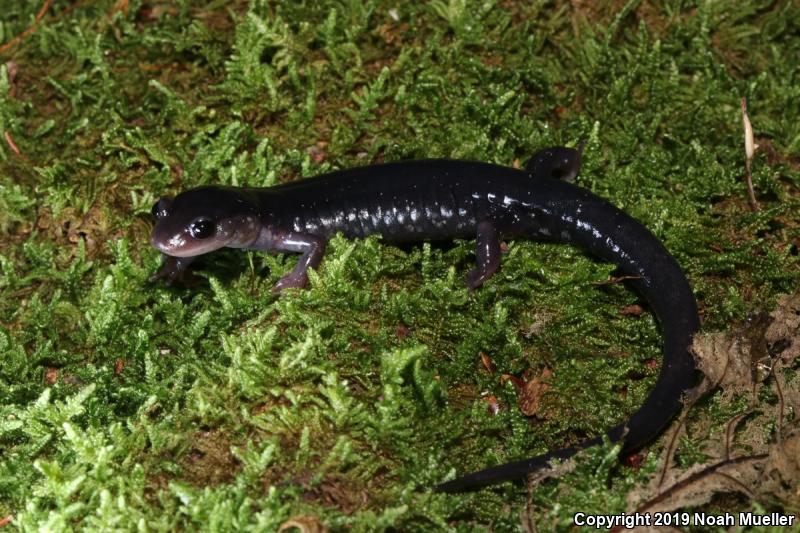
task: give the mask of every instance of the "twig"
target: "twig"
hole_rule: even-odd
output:
[[[8,145],[13,152],[19,156],[22,156],[21,152],[13,140],[12,136],[11,136],[10,132],[6,131],[5,130],[4,135],[5,139]]]
[[[722,468],[731,465],[764,460],[769,456],[766,453],[749,456],[739,457],[722,461],[714,464],[676,483],[647,502],[638,508],[636,512],[642,512],[654,506],[667,498],[674,493],[688,486],[705,477],[715,474],[722,474],[728,479],[734,479],[716,471]],[[742,486],[748,493],[752,492],[740,482],[736,483]]]
[[[782,430],[784,423],[784,418],[785,402],[783,392],[783,387],[781,383],[782,377],[776,370],[776,366],[778,368],[781,362],[779,358],[772,366],[771,372],[775,381],[775,387],[779,402],[778,407],[778,423],[776,429],[776,439],[778,443],[782,442]]]
[[[661,488],[666,478],[667,473],[669,470],[671,460],[677,447],[677,441],[684,427],[689,408],[689,406],[686,406],[674,430],[670,436],[664,455],[664,462],[661,469],[657,486]]]
[[[53,0],[46,0],[37,14],[32,25],[29,27],[19,35],[0,47],[0,53],[4,53],[9,49],[15,46],[34,31],[51,6]]]
[[[760,207],[756,199],[752,180],[751,165],[755,149],[752,126],[747,113],[747,109],[746,98],[741,98],[741,106],[744,129],[745,153],[746,157],[745,162],[745,176],[748,189],[748,198],[750,206],[753,211],[759,211]]]
[[[743,483],[737,479],[730,475],[723,472],[715,472],[715,474],[726,479],[732,483],[737,486],[751,499],[755,499],[756,497],[752,490]],[[769,454],[764,454],[765,458]]]
[[[745,417],[751,413],[751,411],[749,411],[735,416],[729,420],[726,426],[725,437],[725,460],[729,460],[732,443],[733,433],[736,427],[741,420]]]
[[[531,483],[527,483],[527,493],[526,502],[524,508],[521,510],[520,515],[522,529],[527,533],[538,533],[538,530],[532,516],[533,514],[532,510],[533,504],[533,487]]]
[[[774,379],[776,392],[777,393],[779,402],[778,407],[778,422],[776,428],[776,444],[781,444],[783,441],[782,431],[784,422],[784,416],[785,402],[783,392],[783,386],[780,384],[783,379],[782,375],[777,370],[780,365],[780,358],[772,365],[771,374]],[[769,475],[765,468],[761,473],[759,483],[761,483]]]

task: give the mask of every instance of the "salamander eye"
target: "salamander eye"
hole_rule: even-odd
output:
[[[160,219],[166,217],[168,214],[168,209],[172,201],[168,198],[160,198],[153,206],[151,212],[156,219]]]
[[[215,224],[212,220],[205,218],[199,218],[191,222],[188,229],[192,237],[198,239],[204,239],[212,236],[215,232]]]

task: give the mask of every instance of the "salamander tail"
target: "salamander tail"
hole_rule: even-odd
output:
[[[660,324],[664,339],[662,364],[656,384],[642,405],[625,423],[606,431],[606,436],[613,442],[622,444],[622,455],[631,454],[656,438],[682,408],[683,394],[696,384],[700,375],[689,351],[692,337],[699,327],[697,305],[690,286],[677,262],[654,235],[638,222],[604,200],[576,186],[551,179],[547,186],[554,191],[552,203],[547,206],[551,233],[561,232],[565,241],[581,246],[597,257],[615,264],[632,279],[631,286],[645,298]],[[547,467],[553,459],[566,459],[582,449],[599,444],[603,438],[597,437],[567,448],[475,472],[437,486],[434,490],[448,492],[472,490],[493,484],[521,478]],[[564,197],[576,198],[572,203],[563,202]]]

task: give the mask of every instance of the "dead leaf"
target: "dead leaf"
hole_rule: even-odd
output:
[[[758,487],[758,492],[763,495],[771,496],[791,508],[796,509],[800,508],[800,431],[795,431],[784,440],[772,446],[763,472],[762,481]]]
[[[655,370],[659,368],[661,364],[659,360],[654,358],[648,358],[643,361],[643,365],[647,368],[651,370]]]
[[[767,329],[765,337],[772,355],[780,357],[784,366],[791,366],[800,355],[800,293],[793,295],[784,295],[779,298],[777,308],[770,315],[772,322]]]
[[[410,26],[406,23],[397,24],[387,23],[377,27],[376,32],[384,41],[387,44],[395,44],[399,45],[403,43],[403,33],[407,31]]]
[[[479,352],[480,357],[482,363],[484,367],[490,374],[494,374],[497,370],[496,366],[493,362],[491,358],[484,352]]]
[[[300,531],[300,533],[324,533],[328,531],[327,527],[326,527],[318,521],[316,517],[310,516],[296,516],[286,521],[279,527],[278,531],[281,532],[292,529],[296,529]]]
[[[138,17],[145,22],[151,22],[156,21],[165,15],[170,16],[175,16],[179,14],[178,9],[165,3],[164,4],[154,5],[148,5],[141,7],[138,13]]]
[[[682,423],[673,430],[670,442],[674,444],[684,431],[702,442],[702,451],[709,459],[686,470],[676,467],[673,456],[676,446],[668,445],[663,454],[661,473],[653,478],[646,487],[638,487],[628,494],[628,509],[640,512],[671,511],[688,507],[696,508],[710,502],[716,493],[737,493],[768,506],[781,506],[789,512],[800,507],[800,421],[788,415],[800,409],[800,380],[788,378],[783,369],[784,360],[794,363],[797,338],[800,331],[800,295],[780,297],[776,311],[758,318],[731,332],[697,335],[692,347],[702,371],[707,375],[706,390],[719,385],[724,399],[745,393],[751,401],[746,408],[722,424],[709,412],[693,413],[688,429]],[[752,393],[765,386],[771,387],[778,402],[763,399],[763,395]],[[769,372],[758,374],[756,364],[767,360]]]
[[[400,340],[402,340],[406,338],[410,334],[410,330],[405,324],[401,323],[399,324],[398,324],[395,331],[396,337]]]
[[[645,311],[641,305],[637,304],[633,304],[622,307],[619,311],[619,314],[623,316],[635,316],[637,317],[642,315]]]
[[[502,374],[500,380],[500,384],[503,385],[510,380],[518,391],[524,387],[525,383],[523,380],[515,376],[508,374]]]
[[[730,398],[733,394],[743,392],[752,392],[756,385],[756,375],[753,370],[752,345],[748,337],[740,331],[706,334],[699,334],[695,336],[691,349],[694,354],[699,368],[706,377],[704,393],[717,386],[721,387],[726,398]]]
[[[56,383],[58,379],[59,371],[57,368],[51,367],[46,367],[44,375],[44,380],[47,385],[52,385]]]
[[[626,456],[622,458],[622,463],[626,466],[633,469],[638,470],[642,465],[646,457],[646,453],[635,453]]]
[[[649,500],[635,508],[639,512],[666,512],[687,507],[696,507],[708,503],[716,493],[739,492],[752,499],[755,495],[751,488],[756,484],[766,459],[765,455],[739,457],[725,461],[695,465],[684,472],[676,468],[669,472],[663,489],[659,490],[657,475],[651,480],[649,489],[637,489],[628,494],[629,505],[643,494],[648,492],[652,495]]]
[[[545,368],[541,373],[525,383],[520,393],[518,404],[521,411],[527,416],[535,416],[540,417],[541,397],[552,387],[545,381],[552,377],[552,372],[549,368]]]
[[[500,409],[499,403],[497,397],[493,395],[489,395],[482,398],[483,401],[487,403],[489,413],[493,415],[497,415],[499,413]]]

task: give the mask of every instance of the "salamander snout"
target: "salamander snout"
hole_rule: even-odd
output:
[[[166,255],[178,257],[189,257],[204,254],[227,245],[231,239],[230,233],[223,225],[208,217],[200,215],[188,221],[170,220],[170,216],[159,218],[151,234],[151,245]]]

